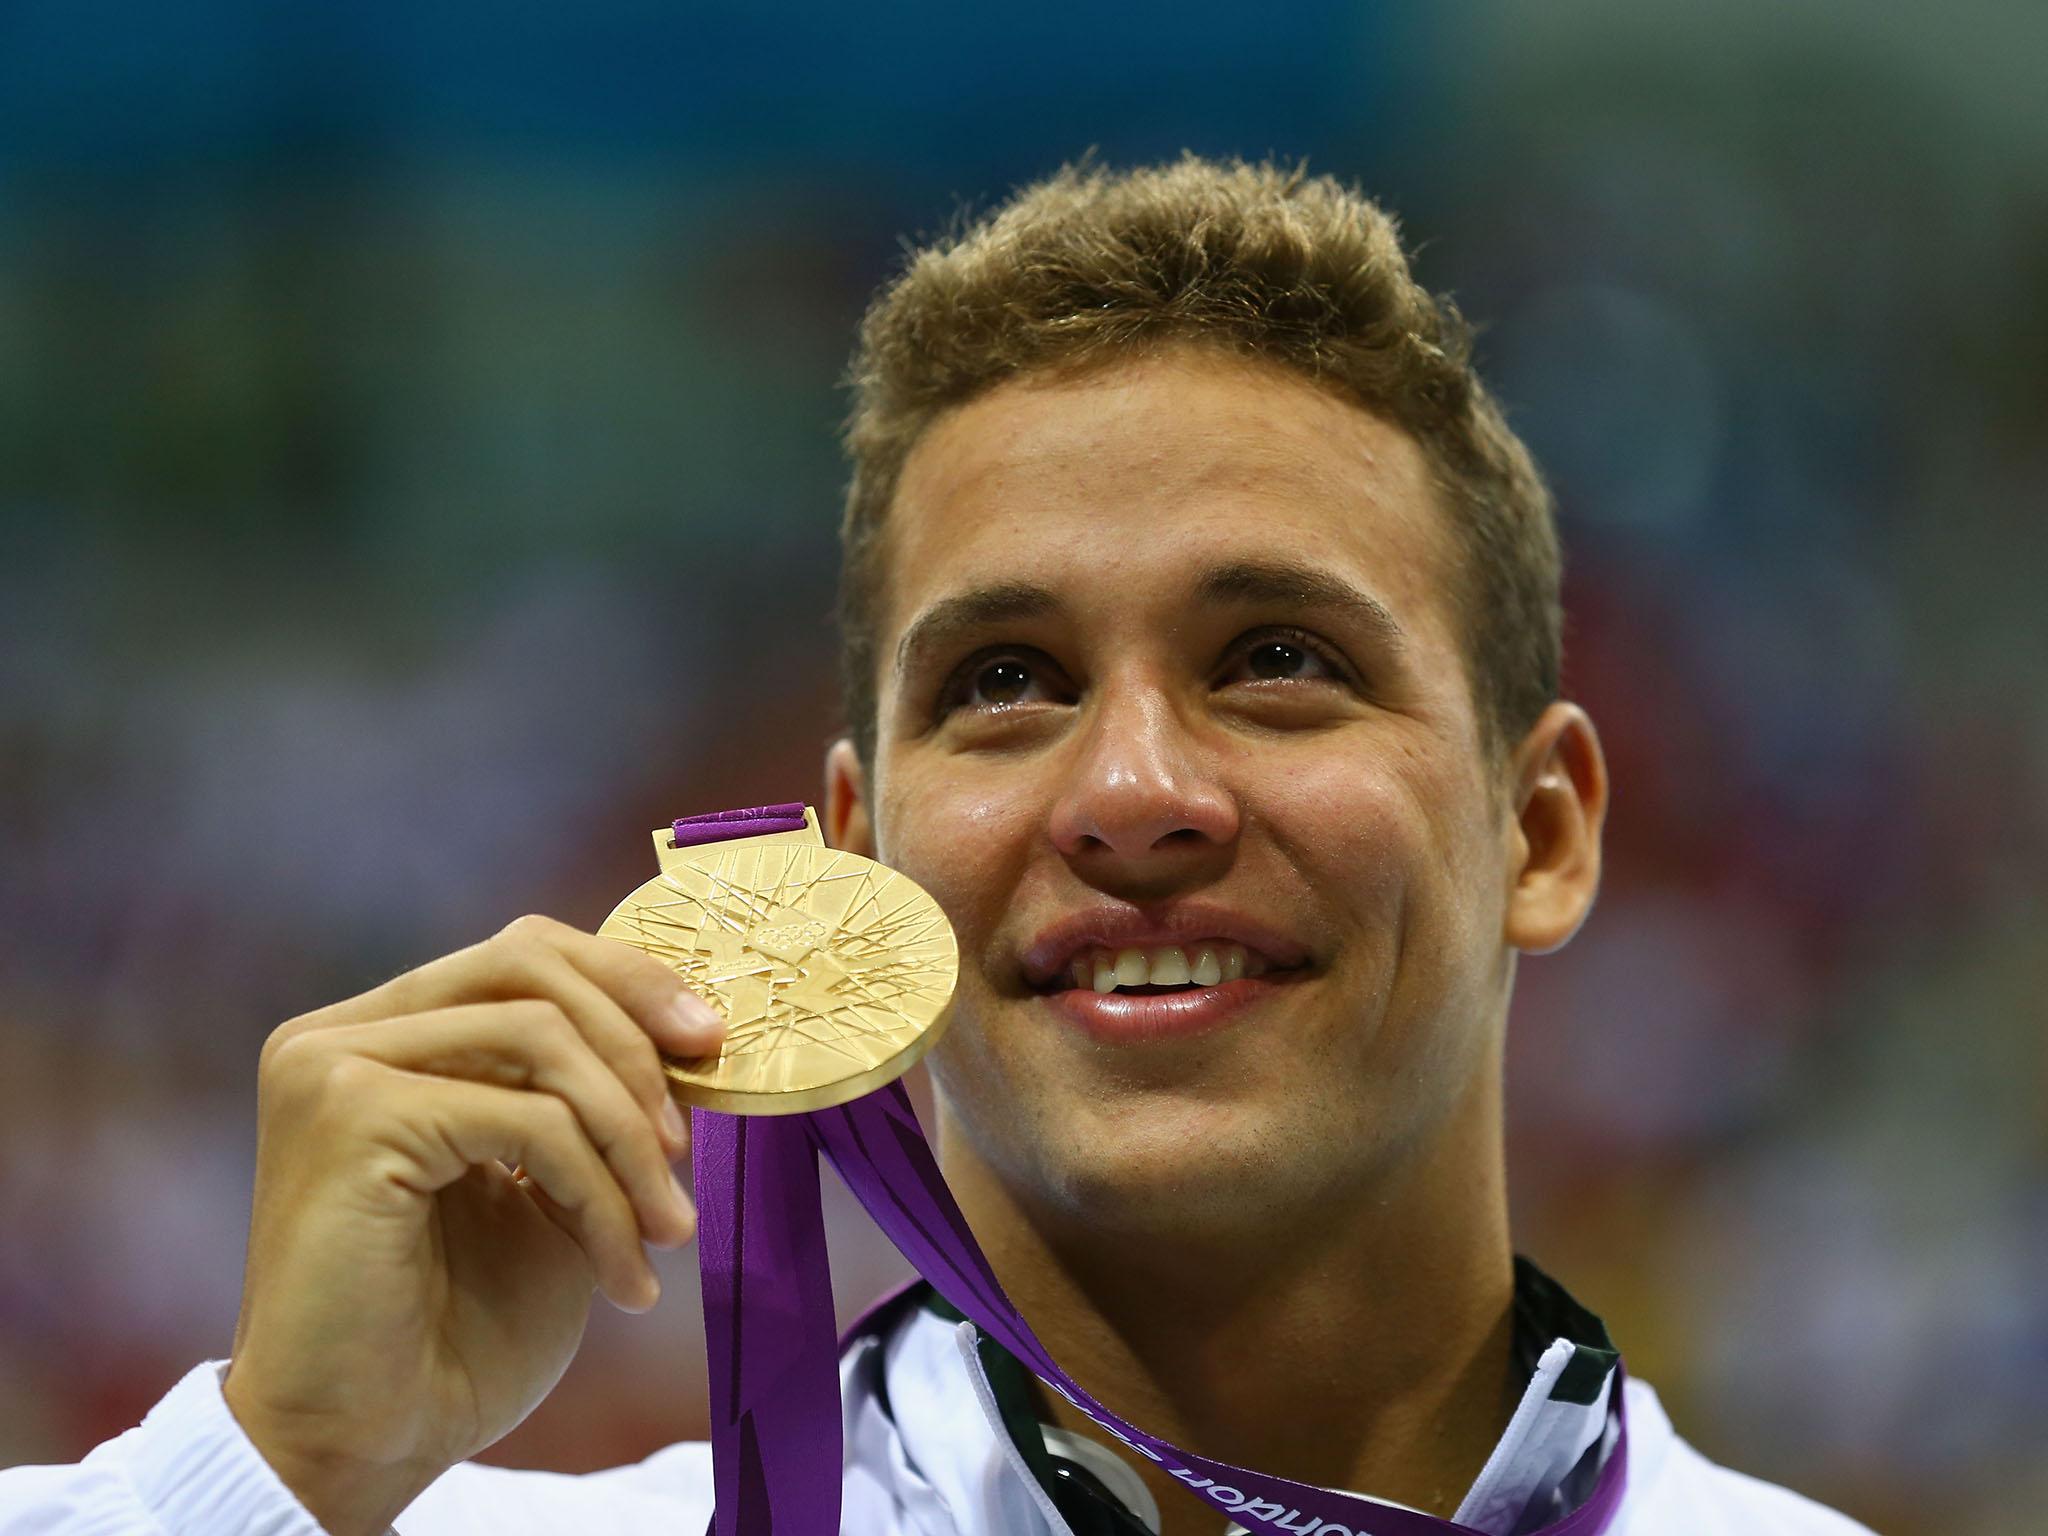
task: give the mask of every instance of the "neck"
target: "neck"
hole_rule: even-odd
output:
[[[1476,1098],[1402,1166],[1359,1178],[1353,1198],[1295,1212],[1258,1211],[1243,1228],[1139,1236],[1050,1209],[1004,1181],[943,1116],[940,1140],[948,1180],[1000,1280],[1054,1358],[1101,1402],[1142,1428],[1207,1456],[1317,1485],[1367,1493],[1445,1517],[1453,1513],[1503,1431],[1521,1393],[1512,1362],[1512,1254],[1508,1235],[1497,1086]],[[1223,1519],[1152,1463],[1132,1458],[1160,1505],[1165,1536],[1215,1536]],[[1110,1438],[1063,1398],[1046,1392],[1040,1408],[1053,1422],[1115,1448]]]

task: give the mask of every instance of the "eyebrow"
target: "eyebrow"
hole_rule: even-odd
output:
[[[1406,650],[1410,637],[1385,604],[1371,593],[1314,565],[1286,559],[1230,562],[1205,571],[1194,589],[1197,601],[1208,606],[1280,605],[1335,613],[1368,632],[1380,646],[1397,654]]]
[[[907,626],[896,650],[896,668],[899,675],[908,670],[917,657],[928,651],[946,649],[960,635],[1009,622],[1064,614],[1068,606],[1049,589],[1019,582],[1007,582],[981,587],[943,599],[929,607]]]
[[[1372,594],[1312,564],[1284,560],[1233,561],[1203,571],[1192,593],[1197,605],[1212,607],[1278,605],[1331,612],[1367,631],[1378,645],[1397,654],[1407,650],[1409,636],[1384,603]],[[1019,582],[1004,582],[977,588],[935,602],[908,625],[896,649],[896,670],[900,676],[925,652],[946,650],[960,636],[1006,623],[1067,614],[1068,606],[1052,589]]]

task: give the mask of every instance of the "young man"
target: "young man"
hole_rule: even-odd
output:
[[[1123,175],[1070,167],[913,261],[866,316],[855,370],[843,609],[849,734],[827,759],[827,839],[900,868],[939,899],[960,939],[954,1022],[932,1057],[945,1176],[1008,1293],[1067,1372],[1123,1417],[1203,1455],[1511,1536],[1571,1517],[1618,1455],[1614,1354],[1601,1325],[1510,1248],[1503,1169],[1501,1044],[1518,955],[1566,943],[1594,903],[1608,782],[1593,722],[1559,697],[1558,547],[1542,481],[1468,366],[1462,324],[1414,284],[1387,217],[1326,177],[1193,159]],[[263,1054],[257,1190],[242,1311],[230,1362],[198,1366],[143,1423],[74,1466],[0,1473],[0,1531],[444,1533],[703,1527],[712,1507],[709,1451],[689,1445],[589,1478],[517,1473],[468,1464],[546,1395],[577,1347],[594,1284],[629,1311],[655,1300],[642,1243],[681,1244],[694,1220],[666,1165],[685,1151],[655,1052],[703,1053],[721,1025],[652,958],[539,917],[276,1031]],[[1226,1519],[1151,1460],[1132,1454],[925,1290],[880,1313],[842,1357],[848,1533],[1220,1532]],[[1676,1436],[1646,1383],[1627,1381],[1626,1491],[1609,1533],[1851,1533],[1861,1527],[1788,1492],[1712,1466]]]

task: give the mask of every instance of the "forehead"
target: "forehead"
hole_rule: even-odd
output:
[[[928,603],[973,584],[1023,580],[1083,592],[1091,585],[1132,611],[1149,595],[1171,603],[1190,561],[1290,558],[1331,568],[1375,594],[1415,636],[1450,640],[1448,540],[1421,448],[1398,427],[1279,365],[1178,348],[1158,357],[1112,364],[1076,377],[1029,376],[1006,382],[949,413],[929,427],[906,460],[890,515],[885,634],[892,634]]]

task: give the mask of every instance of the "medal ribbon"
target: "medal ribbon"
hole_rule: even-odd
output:
[[[817,1157],[822,1151],[886,1236],[947,1301],[1135,1454],[1163,1465],[1174,1478],[1245,1528],[1264,1536],[1484,1536],[1471,1526],[1220,1462],[1186,1451],[1125,1421],[1094,1399],[1051,1358],[1003,1292],[950,1192],[900,1080],[842,1106],[786,1116],[741,1116],[693,1108],[694,1170],[708,1353],[715,1504],[710,1536],[839,1536],[843,1433],[828,1261],[819,1196]],[[1586,1501],[1535,1536],[1601,1536],[1613,1522],[1626,1486],[1625,1372],[1617,1360],[1609,1390],[1618,1436]],[[788,830],[789,805],[679,820],[677,829],[725,828],[696,842]]]

